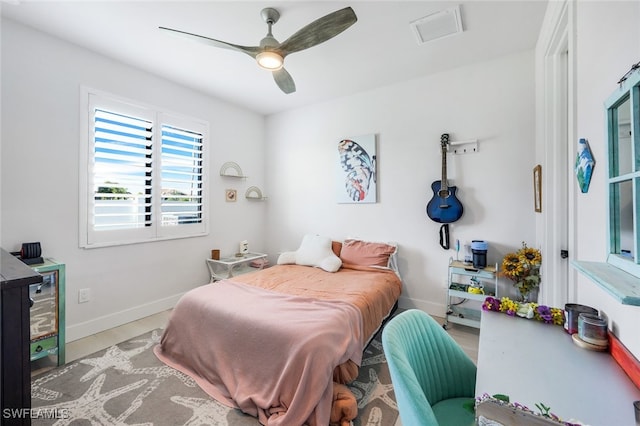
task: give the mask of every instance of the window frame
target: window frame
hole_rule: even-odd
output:
[[[608,252],[607,263],[636,277],[640,278],[640,217],[640,209],[638,205],[640,201],[640,159],[634,160],[640,153],[640,72],[635,72],[627,77],[605,102],[606,128],[608,164],[607,187],[609,206],[607,219],[608,227]],[[619,225],[620,221],[620,196],[619,189],[624,182],[631,182],[632,211],[631,215],[633,227],[633,251],[630,258],[621,254]],[[629,100],[630,117],[631,163],[631,171],[619,174],[619,135],[618,108]]]
[[[165,109],[104,92],[81,85],[80,96],[80,131],[79,168],[79,246],[83,249],[131,244],[174,239],[205,236],[209,234],[209,207],[208,184],[209,168],[209,123],[204,120],[165,110]],[[93,111],[97,107],[111,112],[131,115],[153,122],[152,131],[151,225],[132,229],[105,230],[97,231],[92,225],[93,221],[94,185],[93,186],[95,141],[93,133],[95,124]],[[165,125],[193,132],[202,135],[201,160],[202,175],[201,180],[201,220],[197,223],[180,223],[168,226],[162,224],[161,206],[162,202],[162,130]]]

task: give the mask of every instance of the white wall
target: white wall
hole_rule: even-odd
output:
[[[505,253],[517,249],[523,240],[533,244],[535,234],[532,186],[532,170],[534,166],[534,56],[530,51],[475,65],[276,115],[267,118],[266,164],[269,195],[267,248],[273,256],[282,251],[296,249],[304,233],[318,233],[340,239],[350,236],[399,242],[400,270],[405,283],[401,305],[419,307],[433,314],[444,315],[448,258],[457,256],[453,248],[457,238],[463,243],[477,238],[489,241],[489,262],[499,262]],[[337,204],[334,187],[338,140],[370,133],[378,134],[378,203],[366,205]],[[458,196],[465,209],[464,217],[450,226],[452,249],[445,251],[438,244],[439,225],[426,216],[425,207],[432,195],[430,184],[441,177],[440,137],[441,133],[450,133],[453,141],[479,139],[479,153],[448,156],[449,184],[458,186]]]
[[[240,240],[247,239],[252,250],[264,250],[265,203],[244,200],[244,191],[251,185],[264,186],[264,117],[221,102],[20,25],[10,20],[2,19],[2,78],[1,247],[9,251],[18,250],[22,242],[41,241],[44,256],[53,257],[67,265],[67,339],[72,340],[172,307],[180,294],[209,281],[205,262],[212,248],[220,248],[223,252],[234,253]],[[79,106],[79,89],[81,84],[176,112],[209,121],[211,138],[210,161],[210,236],[204,237],[86,250],[78,246]],[[219,168],[225,161],[237,161],[250,178],[245,181],[219,177]],[[92,300],[85,304],[77,304],[77,290],[89,287]],[[239,195],[237,203],[225,203],[224,188],[236,188]]]
[[[576,259],[606,262],[607,249],[607,217],[608,199],[606,183],[607,173],[607,153],[604,102],[617,87],[617,81],[629,70],[631,65],[640,60],[640,5],[637,1],[615,2],[602,2],[580,1],[576,3],[575,25],[576,33],[576,119],[577,136],[589,139],[596,163],[591,185],[587,194],[578,194],[575,210],[576,214],[575,221],[577,245]],[[585,277],[579,275],[577,285],[577,302],[598,308],[610,318],[612,327],[620,339],[635,356],[640,358],[640,334],[637,329],[640,322],[640,306],[623,306]]]

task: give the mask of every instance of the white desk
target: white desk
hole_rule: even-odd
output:
[[[570,335],[565,332],[562,326],[545,324],[537,321],[511,317],[503,313],[482,311],[476,387],[476,395],[489,394],[504,394],[510,397],[511,402],[518,402],[537,412],[535,403],[543,403],[563,420],[575,419],[592,426],[635,426],[633,401],[640,400],[640,391],[631,381],[609,353],[589,351],[574,344]]]

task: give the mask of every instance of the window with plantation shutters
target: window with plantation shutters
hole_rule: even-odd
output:
[[[82,95],[87,116],[84,125],[81,152],[81,197],[80,245],[85,248],[203,235],[207,233],[205,149],[209,126],[202,121],[164,112],[156,108],[139,105],[85,89]]]

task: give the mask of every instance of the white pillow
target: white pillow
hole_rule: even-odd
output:
[[[296,252],[285,252],[280,255],[278,259],[278,264],[294,263],[298,265],[318,267],[328,272],[335,272],[339,270],[342,264],[340,258],[335,255],[332,249],[332,242],[330,238],[317,235],[308,234],[304,236],[300,246]]]
[[[288,252],[282,252],[279,256],[277,262],[277,264],[295,264],[296,262],[296,252],[294,251],[290,251]]]
[[[335,272],[339,270],[342,264],[342,262],[340,258],[331,253],[331,254],[324,258],[317,266],[324,270],[328,272]]]

